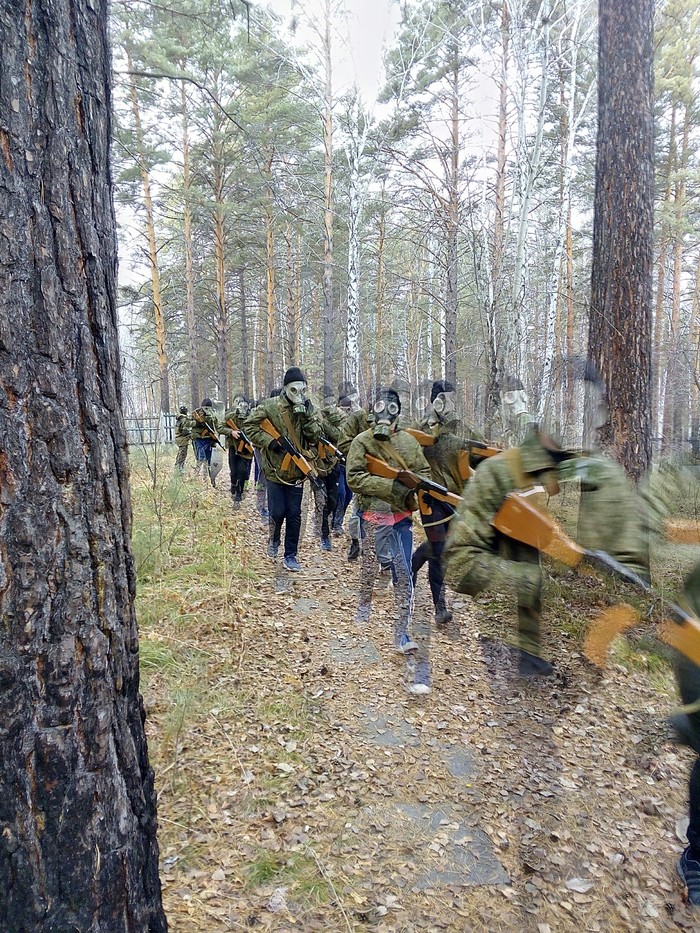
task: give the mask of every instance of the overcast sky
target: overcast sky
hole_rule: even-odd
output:
[[[382,51],[384,44],[390,41],[399,19],[398,5],[390,0],[344,0],[348,18],[345,23],[340,18],[335,25],[333,45],[334,92],[338,94],[348,89],[356,81],[366,102],[370,104],[375,101],[380,84]],[[323,0],[263,0],[269,7],[289,20],[294,5],[299,25],[298,37],[303,38],[303,16],[313,16],[318,23],[322,18]],[[349,50],[344,49],[342,38],[348,35]]]

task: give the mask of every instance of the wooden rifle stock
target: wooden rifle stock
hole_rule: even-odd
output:
[[[302,473],[311,480],[314,485],[319,484],[319,479],[315,470],[311,464],[287,437],[281,434],[270,420],[266,418],[260,424],[261,429],[274,439],[279,441],[291,459]]]
[[[443,486],[425,478],[412,471],[394,467],[385,461],[370,454],[365,454],[369,474],[380,477],[399,481],[409,489],[420,490],[455,507],[463,501],[462,497],[451,492]]]
[[[235,425],[230,418],[226,420],[226,424],[232,431],[237,431],[240,437],[237,451],[239,454],[248,453],[252,455],[254,451],[253,444],[242,429]]]
[[[665,616],[659,632],[659,638],[700,666],[700,621],[677,605],[666,600],[645,580],[605,552],[585,550],[572,540],[550,516],[536,507],[529,498],[536,491],[537,487],[530,491],[509,494],[492,521],[493,526],[504,535],[541,551],[573,568],[577,568],[583,563],[629,584],[638,592],[654,603],[661,602]],[[592,662],[602,667],[610,644],[615,637],[636,624],[642,617],[640,612],[623,603],[602,612],[591,624],[584,643],[584,651]]]
[[[193,416],[198,423],[204,426],[208,433],[218,446],[225,450],[224,446],[220,441],[218,435],[206,420],[200,409],[195,409],[193,412]]]

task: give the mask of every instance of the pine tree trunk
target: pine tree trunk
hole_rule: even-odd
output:
[[[133,67],[130,47],[128,41],[126,45],[127,67],[130,73],[129,82],[131,103],[134,122],[138,161],[142,184],[146,222],[146,228],[152,288],[152,296],[157,356],[160,376],[160,403],[161,411],[166,414],[170,412],[169,364],[166,346],[166,331],[161,289],[154,215],[151,191],[150,175],[147,164],[144,137],[140,113],[136,81],[133,72]]]
[[[268,396],[274,388],[275,376],[275,277],[274,254],[273,203],[273,194],[271,176],[272,156],[270,155],[265,165],[267,181],[264,210],[266,233],[266,323],[265,358],[265,387]]]
[[[238,271],[240,319],[241,325],[240,329],[241,335],[241,361],[243,384],[243,391],[246,398],[250,399],[251,393],[250,358],[247,313],[247,307],[245,281],[245,270],[241,267]]]
[[[599,36],[598,124],[589,352],[606,386],[610,418],[600,438],[632,477],[639,478],[651,464],[651,338],[653,199],[654,171],[653,156],[653,0],[600,0]]]
[[[77,930],[98,933],[164,933],[167,927],[161,904],[156,835],[156,798],[144,731],[145,714],[139,692],[138,637],[134,610],[135,574],[130,542],[131,514],[117,328],[116,235],[110,184],[111,94],[107,3],[102,0],[55,0],[51,4],[6,2],[0,8],[3,79],[0,83],[0,157],[3,161],[0,195],[0,609],[4,632],[0,649],[0,719],[3,734],[0,761],[0,930],[28,933]]]
[[[185,89],[185,83],[181,82],[183,158],[184,229],[186,302],[186,318],[188,341],[188,353],[190,392],[190,401],[192,409],[198,407],[201,401],[197,355],[197,334],[195,310],[192,241],[192,216],[190,198],[191,176],[187,99]]]
[[[228,322],[226,303],[225,277],[224,170],[223,161],[224,157],[222,148],[217,145],[214,161],[214,235],[215,281],[217,306],[216,323],[216,344],[217,378],[219,397],[225,408],[228,407],[228,342],[227,338]]]

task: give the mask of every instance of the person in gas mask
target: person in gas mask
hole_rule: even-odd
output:
[[[648,576],[648,549],[640,518],[640,509],[632,488],[620,465],[592,451],[584,451],[580,442],[566,444],[546,417],[540,425],[529,411],[524,391],[511,383],[504,387],[501,400],[512,422],[527,432],[522,443],[482,462],[464,490],[457,517],[451,522],[443,558],[446,582],[452,589],[474,596],[485,590],[514,593],[517,600],[518,628],[517,642],[519,674],[524,677],[550,676],[554,667],[543,656],[540,628],[542,579],[539,551],[496,530],[492,522],[510,492],[527,491],[531,496],[530,501],[544,509],[548,498],[559,493],[561,483],[572,481],[584,484],[587,492],[577,535],[579,543],[590,550],[603,550],[641,576]]]
[[[338,502],[341,467],[340,459],[336,452],[322,441],[318,447],[318,458],[316,465],[320,482],[314,486],[314,498],[316,517],[316,531],[320,538],[320,548],[325,551],[332,551],[331,527]],[[320,390],[323,404],[320,412],[322,422],[323,438],[337,447],[344,418],[343,414],[339,409],[332,388],[325,384]]]
[[[239,394],[233,400],[232,408],[225,412],[222,428],[222,432],[226,437],[226,444],[230,474],[231,492],[234,508],[239,508],[243,498],[245,485],[249,478],[253,457],[253,449],[243,438],[241,432],[245,433],[245,422],[250,410],[249,403],[243,395]]]
[[[182,473],[186,459],[191,439],[191,421],[188,416],[188,410],[186,406],[181,406],[176,421],[175,440],[178,450],[175,465],[176,472]]]
[[[284,565],[287,570],[295,572],[301,570],[298,558],[303,486],[307,476],[295,463],[280,441],[261,426],[263,422],[269,421],[276,432],[287,439],[312,466],[318,458],[318,445],[322,432],[321,416],[309,398],[306,380],[299,367],[292,367],[285,372],[283,390],[279,396],[262,402],[250,415],[246,423],[246,432],[252,443],[262,451],[262,465],[266,480],[270,526],[270,534],[267,551],[268,556],[276,559],[281,541],[281,527],[285,524]]]
[[[342,426],[338,445],[345,457],[347,458],[352,441],[360,434],[370,428],[373,423],[373,414],[360,405],[359,396],[353,386],[347,386],[352,390],[348,395],[344,396],[343,407],[346,413]],[[350,563],[359,559],[361,552],[361,528],[356,502],[347,525],[350,542],[347,559]],[[346,483],[347,481],[347,464],[346,466]]]
[[[191,436],[195,452],[196,466],[196,474],[204,473],[209,479],[212,486],[216,487],[216,473],[212,466],[212,452],[217,443],[217,439],[220,432],[220,427],[212,400],[206,396],[202,401],[201,407],[193,411],[191,422]]]
[[[397,428],[401,405],[398,393],[392,389],[381,389],[377,394],[373,407],[373,425],[352,440],[347,456],[346,471],[348,486],[356,493],[364,540],[359,599],[356,621],[361,624],[369,620],[374,583],[379,569],[378,555],[390,557],[395,571],[394,589],[395,607],[394,642],[396,649],[403,653],[414,652],[418,647],[410,633],[413,592],[411,570],[412,538],[412,513],[418,506],[415,492],[396,479],[392,480],[370,472],[368,455],[399,469],[412,471],[426,478],[430,478],[430,468],[417,441],[405,431]]]
[[[435,438],[435,442],[422,448],[431,469],[432,479],[453,493],[460,495],[479,458],[470,454],[470,440],[484,440],[480,434],[460,421],[456,409],[456,394],[454,385],[447,380],[433,382],[430,391],[430,404],[426,409],[422,418],[412,426]],[[413,553],[412,568],[414,584],[421,567],[428,561],[428,578],[435,611],[436,624],[447,624],[453,616],[446,604],[442,556],[450,522],[456,512],[453,507],[422,492],[419,496],[420,514],[427,540]]]

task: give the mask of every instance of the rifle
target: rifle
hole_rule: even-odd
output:
[[[323,436],[322,435],[319,442],[329,449],[338,459],[342,463],[346,463],[346,457],[338,447],[333,444],[330,440]]]
[[[665,613],[659,636],[662,640],[700,665],[700,621],[680,607],[657,593],[648,582],[604,551],[584,549],[569,537],[550,516],[533,505],[527,498],[540,490],[535,486],[532,491],[509,494],[491,522],[493,527],[508,537],[530,546],[573,568],[588,568],[599,570],[627,584],[646,597],[649,602],[660,602]],[[615,636],[635,625],[641,618],[640,612],[625,603],[604,611],[591,626],[584,642],[584,652],[593,663],[603,666],[607,649]]]
[[[423,447],[434,446],[438,438],[434,435],[415,428],[407,428],[405,432],[409,434]]]
[[[233,423],[231,418],[226,420],[226,425],[233,431],[237,431],[241,441],[248,449],[248,451],[252,456],[254,448],[252,443],[242,428],[238,427]],[[238,454],[246,453],[245,448],[242,451],[239,444]]]
[[[496,455],[502,452],[502,448],[490,445],[486,443],[475,440],[468,440],[470,455],[483,459],[488,458]]]
[[[368,472],[372,475],[399,481],[409,489],[422,491],[429,494],[435,498],[456,507],[463,501],[462,497],[450,492],[447,488],[412,471],[391,466],[385,461],[370,454],[365,454]]]
[[[311,464],[296,447],[289,438],[281,434],[270,420],[266,418],[260,424],[261,429],[271,437],[279,442],[287,454],[305,477],[310,479],[312,485],[316,486],[320,485],[320,480],[314,468]]]
[[[193,412],[193,416],[198,423],[204,426],[212,438],[218,446],[225,450],[219,439],[218,435],[210,424],[209,425],[205,418],[201,413],[202,409],[195,409]]]

